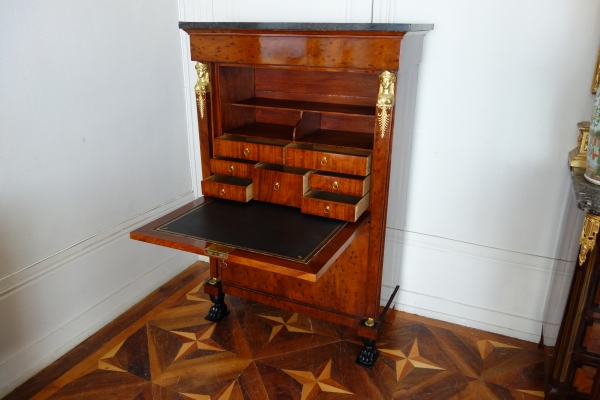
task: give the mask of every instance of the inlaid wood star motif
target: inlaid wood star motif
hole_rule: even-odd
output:
[[[171,331],[169,332],[182,342],[182,345],[174,360],[175,361],[197,350],[224,351],[224,349],[211,339],[211,337],[216,327],[216,324],[211,324],[210,326],[204,327],[200,330],[194,333],[190,332]]]
[[[417,340],[416,338],[407,357],[400,349],[379,349],[379,351],[395,362],[397,381],[398,382],[410,373],[414,368],[438,370],[445,370],[445,369],[437,365],[421,356],[420,355]]]
[[[329,361],[317,370],[318,378],[311,371],[293,370],[282,370],[287,374],[303,385],[301,396],[301,400],[309,400],[315,397],[320,392],[338,393],[347,394],[353,394],[342,385],[331,378],[331,371],[332,359],[329,359]]]
[[[261,317],[270,321],[276,322],[277,324],[272,326],[271,334],[267,342],[269,342],[284,328],[286,328],[288,332],[313,333],[312,331],[305,330],[291,324],[298,325],[298,313],[294,313],[287,321],[284,321],[282,317],[259,315]]]
[[[116,357],[115,357],[117,353],[126,341],[123,341],[120,343],[103,356],[102,356],[98,362],[98,369],[111,371],[122,372],[127,372]]]
[[[225,390],[220,393],[221,389],[216,392],[216,394],[210,395],[199,394],[185,393],[179,393],[183,398],[187,400],[230,400],[236,381],[233,381],[227,386]]]
[[[506,348],[519,349],[519,347],[514,346],[484,339],[479,341],[476,343],[479,350],[481,356],[484,361],[495,348]]]
[[[200,294],[205,282],[202,282],[202,283],[195,287],[190,291],[186,294],[186,299],[191,301],[206,302],[210,302],[209,300],[201,297]]]

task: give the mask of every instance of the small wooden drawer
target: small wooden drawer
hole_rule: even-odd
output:
[[[296,207],[301,207],[302,199],[303,195],[309,190],[308,185],[310,170],[306,169],[273,164],[262,163],[254,171],[254,179],[256,189],[255,196],[256,200],[286,205]]]
[[[579,394],[585,394],[590,395],[592,391],[594,380],[598,371],[598,366],[594,363],[584,362],[576,359],[572,361],[574,365],[573,366],[574,371],[571,385],[572,387],[572,391]]]
[[[365,177],[327,172],[313,172],[309,178],[309,187],[313,189],[330,192],[362,197],[368,193],[370,189],[370,175]]]
[[[253,161],[222,157],[218,157],[210,159],[210,166],[212,174],[217,174],[228,175],[243,178],[252,179],[255,166],[259,164]]]
[[[214,155],[218,156],[266,162],[277,164],[284,164],[284,147],[289,143],[282,142],[229,135],[222,135],[214,140]]]
[[[302,199],[301,210],[304,213],[327,217],[346,221],[355,222],[369,206],[369,200],[370,194],[368,193],[363,197],[359,197],[314,190],[310,190]]]
[[[583,326],[584,328],[584,333],[581,344],[582,350],[588,352],[596,357],[600,356],[600,321],[592,318],[585,318]]]
[[[207,196],[217,197],[236,201],[247,202],[253,198],[253,183],[251,179],[247,179],[229,176],[219,175],[213,175],[201,182],[202,193]]]
[[[371,171],[371,160],[372,156],[370,152],[354,150],[339,149],[335,148],[306,144],[291,144],[285,148],[285,161],[286,165],[353,175],[368,176]]]

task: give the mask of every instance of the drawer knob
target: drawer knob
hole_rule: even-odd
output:
[[[278,190],[280,189],[280,185],[277,181],[274,185],[274,190]]]
[[[245,148],[243,152],[244,154],[244,155],[248,156],[250,152],[249,148]]]
[[[329,213],[330,209],[329,205],[328,207],[327,205],[324,209],[324,213],[327,214]]]
[[[334,181],[332,187],[334,190],[337,190],[339,186],[338,187],[338,182],[336,181]]]
[[[234,172],[235,169],[233,165],[231,165],[229,169],[230,172]]]
[[[327,163],[327,157],[323,157],[320,162],[322,165],[328,164]]]
[[[227,268],[228,266],[227,262],[226,262],[222,260],[220,260],[220,266],[223,268]]]
[[[224,188],[223,187],[220,191],[220,193],[222,196],[225,195],[226,192]]]

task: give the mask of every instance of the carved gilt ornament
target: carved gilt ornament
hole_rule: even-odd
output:
[[[200,116],[203,120],[206,112],[206,93],[211,91],[210,81],[208,69],[208,65],[200,62],[196,62],[196,68],[198,79],[194,89],[197,97],[197,103]]]
[[[392,73],[388,71],[385,71],[380,74],[379,79],[380,83],[378,96],[376,105],[377,109],[377,118],[379,126],[381,138],[384,138],[387,129],[390,124],[392,108],[393,108],[395,102],[394,93],[394,89],[396,80],[396,76]]]
[[[595,247],[597,234],[600,228],[600,216],[596,216],[588,213],[585,219],[583,229],[580,238],[580,244],[579,265],[581,266],[585,262],[588,252],[592,250]]]

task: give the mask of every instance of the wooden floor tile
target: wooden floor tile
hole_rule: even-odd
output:
[[[384,324],[377,345],[381,354],[372,371],[358,366],[354,363],[362,344],[353,330],[299,314],[227,296],[225,300],[232,313],[217,324],[203,319],[212,305],[202,286],[208,274],[198,272],[169,296],[130,324],[102,339],[104,344],[72,367],[51,380],[43,375],[31,378],[37,382],[50,382],[31,397],[37,399],[108,399],[231,400],[394,399],[543,399],[544,365],[547,355],[532,344],[497,335],[396,312],[395,322]]]

